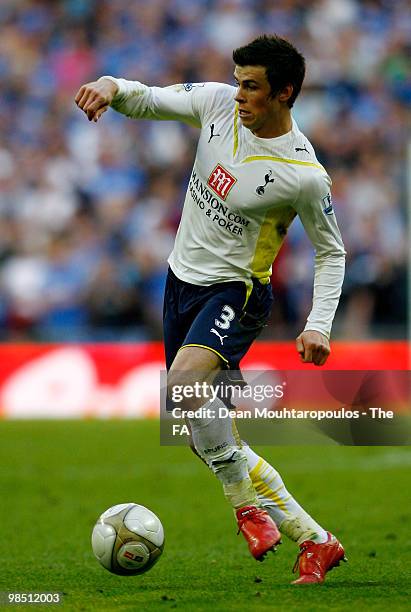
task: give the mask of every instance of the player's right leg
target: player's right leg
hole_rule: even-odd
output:
[[[222,367],[228,365],[233,359],[237,363],[249,346],[268,316],[272,300],[269,287],[254,286],[251,296],[248,285],[241,282],[225,283],[208,287],[195,286],[180,280],[169,270],[164,301],[164,339],[169,387],[175,384],[188,384],[187,375],[194,375],[194,380],[199,377],[209,382]],[[226,496],[236,512],[239,528],[248,542],[250,551],[255,558],[263,558],[264,553],[279,542],[281,536],[269,514],[259,508],[256,494],[249,477],[246,458],[233,434],[231,419],[210,419],[204,418],[190,423],[197,454],[209,465],[222,483]],[[248,330],[239,321],[244,319],[244,309],[248,300],[252,302],[253,295],[255,303],[253,307],[254,316]],[[218,399],[212,408],[225,407]],[[200,404],[191,404],[188,408],[198,407]]]
[[[191,416],[187,419],[190,426],[193,444],[197,453],[207,464],[222,483],[224,494],[236,513],[239,529],[243,534],[248,543],[250,551],[256,559],[262,560],[267,551],[274,548],[280,542],[280,535],[275,524],[266,511],[259,507],[256,493],[248,473],[247,458],[235,439],[231,418],[220,414],[227,408],[219,398],[194,397],[182,402],[181,409],[198,412],[196,417]],[[212,384],[221,366],[221,359],[212,351],[203,347],[188,346],[178,353],[170,369],[168,379],[169,395],[173,397],[173,387],[194,389],[197,383]]]

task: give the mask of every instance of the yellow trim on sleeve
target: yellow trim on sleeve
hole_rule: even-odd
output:
[[[205,345],[190,343],[192,344],[188,344],[181,346],[178,352],[187,347],[195,347],[204,348],[213,352],[221,358],[225,363],[229,364],[228,360],[224,357],[216,350],[213,348],[209,347]]]
[[[264,160],[295,165],[298,165],[314,167],[324,170],[324,167],[320,164],[316,164],[316,163],[297,160],[292,159],[282,158],[265,155],[256,155],[254,156],[250,156],[244,159],[243,159],[241,163],[248,163],[254,161],[259,161]]]
[[[233,153],[233,157],[235,157],[238,147],[238,120],[239,108],[237,103],[235,107],[234,120],[234,140]]]

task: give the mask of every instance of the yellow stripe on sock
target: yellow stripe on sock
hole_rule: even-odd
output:
[[[257,464],[249,473],[251,479],[253,483],[254,487],[258,494],[273,501],[279,508],[285,512],[287,512],[285,501],[276,493],[285,486],[282,484],[276,489],[274,490],[265,482],[262,479],[264,472],[268,472],[270,467],[265,461],[264,459],[260,458]],[[270,484],[277,478],[277,473],[273,479],[271,479]]]
[[[254,468],[250,472],[250,478],[257,483],[264,480],[272,468],[263,458],[260,458],[258,462]],[[270,483],[274,481],[277,476],[277,473],[270,482]]]
[[[260,471],[260,478],[263,479],[267,479],[269,476],[272,470],[272,468],[267,462],[263,462],[265,463]],[[274,478],[271,479],[271,483],[277,476],[277,474],[275,474]]]
[[[264,461],[264,459],[260,458],[258,462],[254,468],[249,472],[249,475],[252,481],[258,480],[259,476],[259,471]]]
[[[265,497],[269,497],[268,496],[271,492],[270,488],[264,483],[261,480],[257,483],[253,482],[254,486],[254,487],[259,494],[260,495]]]
[[[279,508],[285,512],[287,512],[286,505],[279,495],[268,486],[264,483],[260,481],[257,485],[253,481],[254,487],[258,494],[274,502]]]

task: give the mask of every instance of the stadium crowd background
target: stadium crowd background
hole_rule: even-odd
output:
[[[99,124],[89,124],[72,100],[81,83],[109,73],[155,85],[212,80],[233,83],[231,50],[263,32],[275,32],[290,39],[307,56],[308,70],[305,86],[293,112],[301,128],[312,141],[333,179],[333,198],[348,255],[344,294],[334,327],[334,338],[401,337],[406,333],[406,269],[407,257],[405,152],[411,95],[411,3],[406,0],[195,0],[2,0],[0,4],[0,331],[2,340],[129,340],[161,338],[162,293],[169,256],[196,146],[197,131],[174,123],[130,121],[110,110]],[[274,269],[273,282],[276,300],[272,324],[266,329],[265,338],[293,338],[300,331],[310,307],[312,286],[312,249],[296,221]]]

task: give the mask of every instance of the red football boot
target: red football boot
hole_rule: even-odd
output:
[[[333,568],[339,565],[341,561],[347,562],[342,544],[328,531],[328,540],[323,543],[318,543],[308,540],[303,542],[300,546],[300,551],[293,569],[294,574],[299,568],[300,577],[291,584],[302,584],[323,583],[325,578],[325,574]]]
[[[277,545],[281,543],[281,536],[275,523],[266,511],[255,506],[246,506],[237,510],[236,513],[238,524],[238,533],[242,532],[248,544],[249,550],[256,560],[263,561],[266,553],[270,550],[275,551]]]

